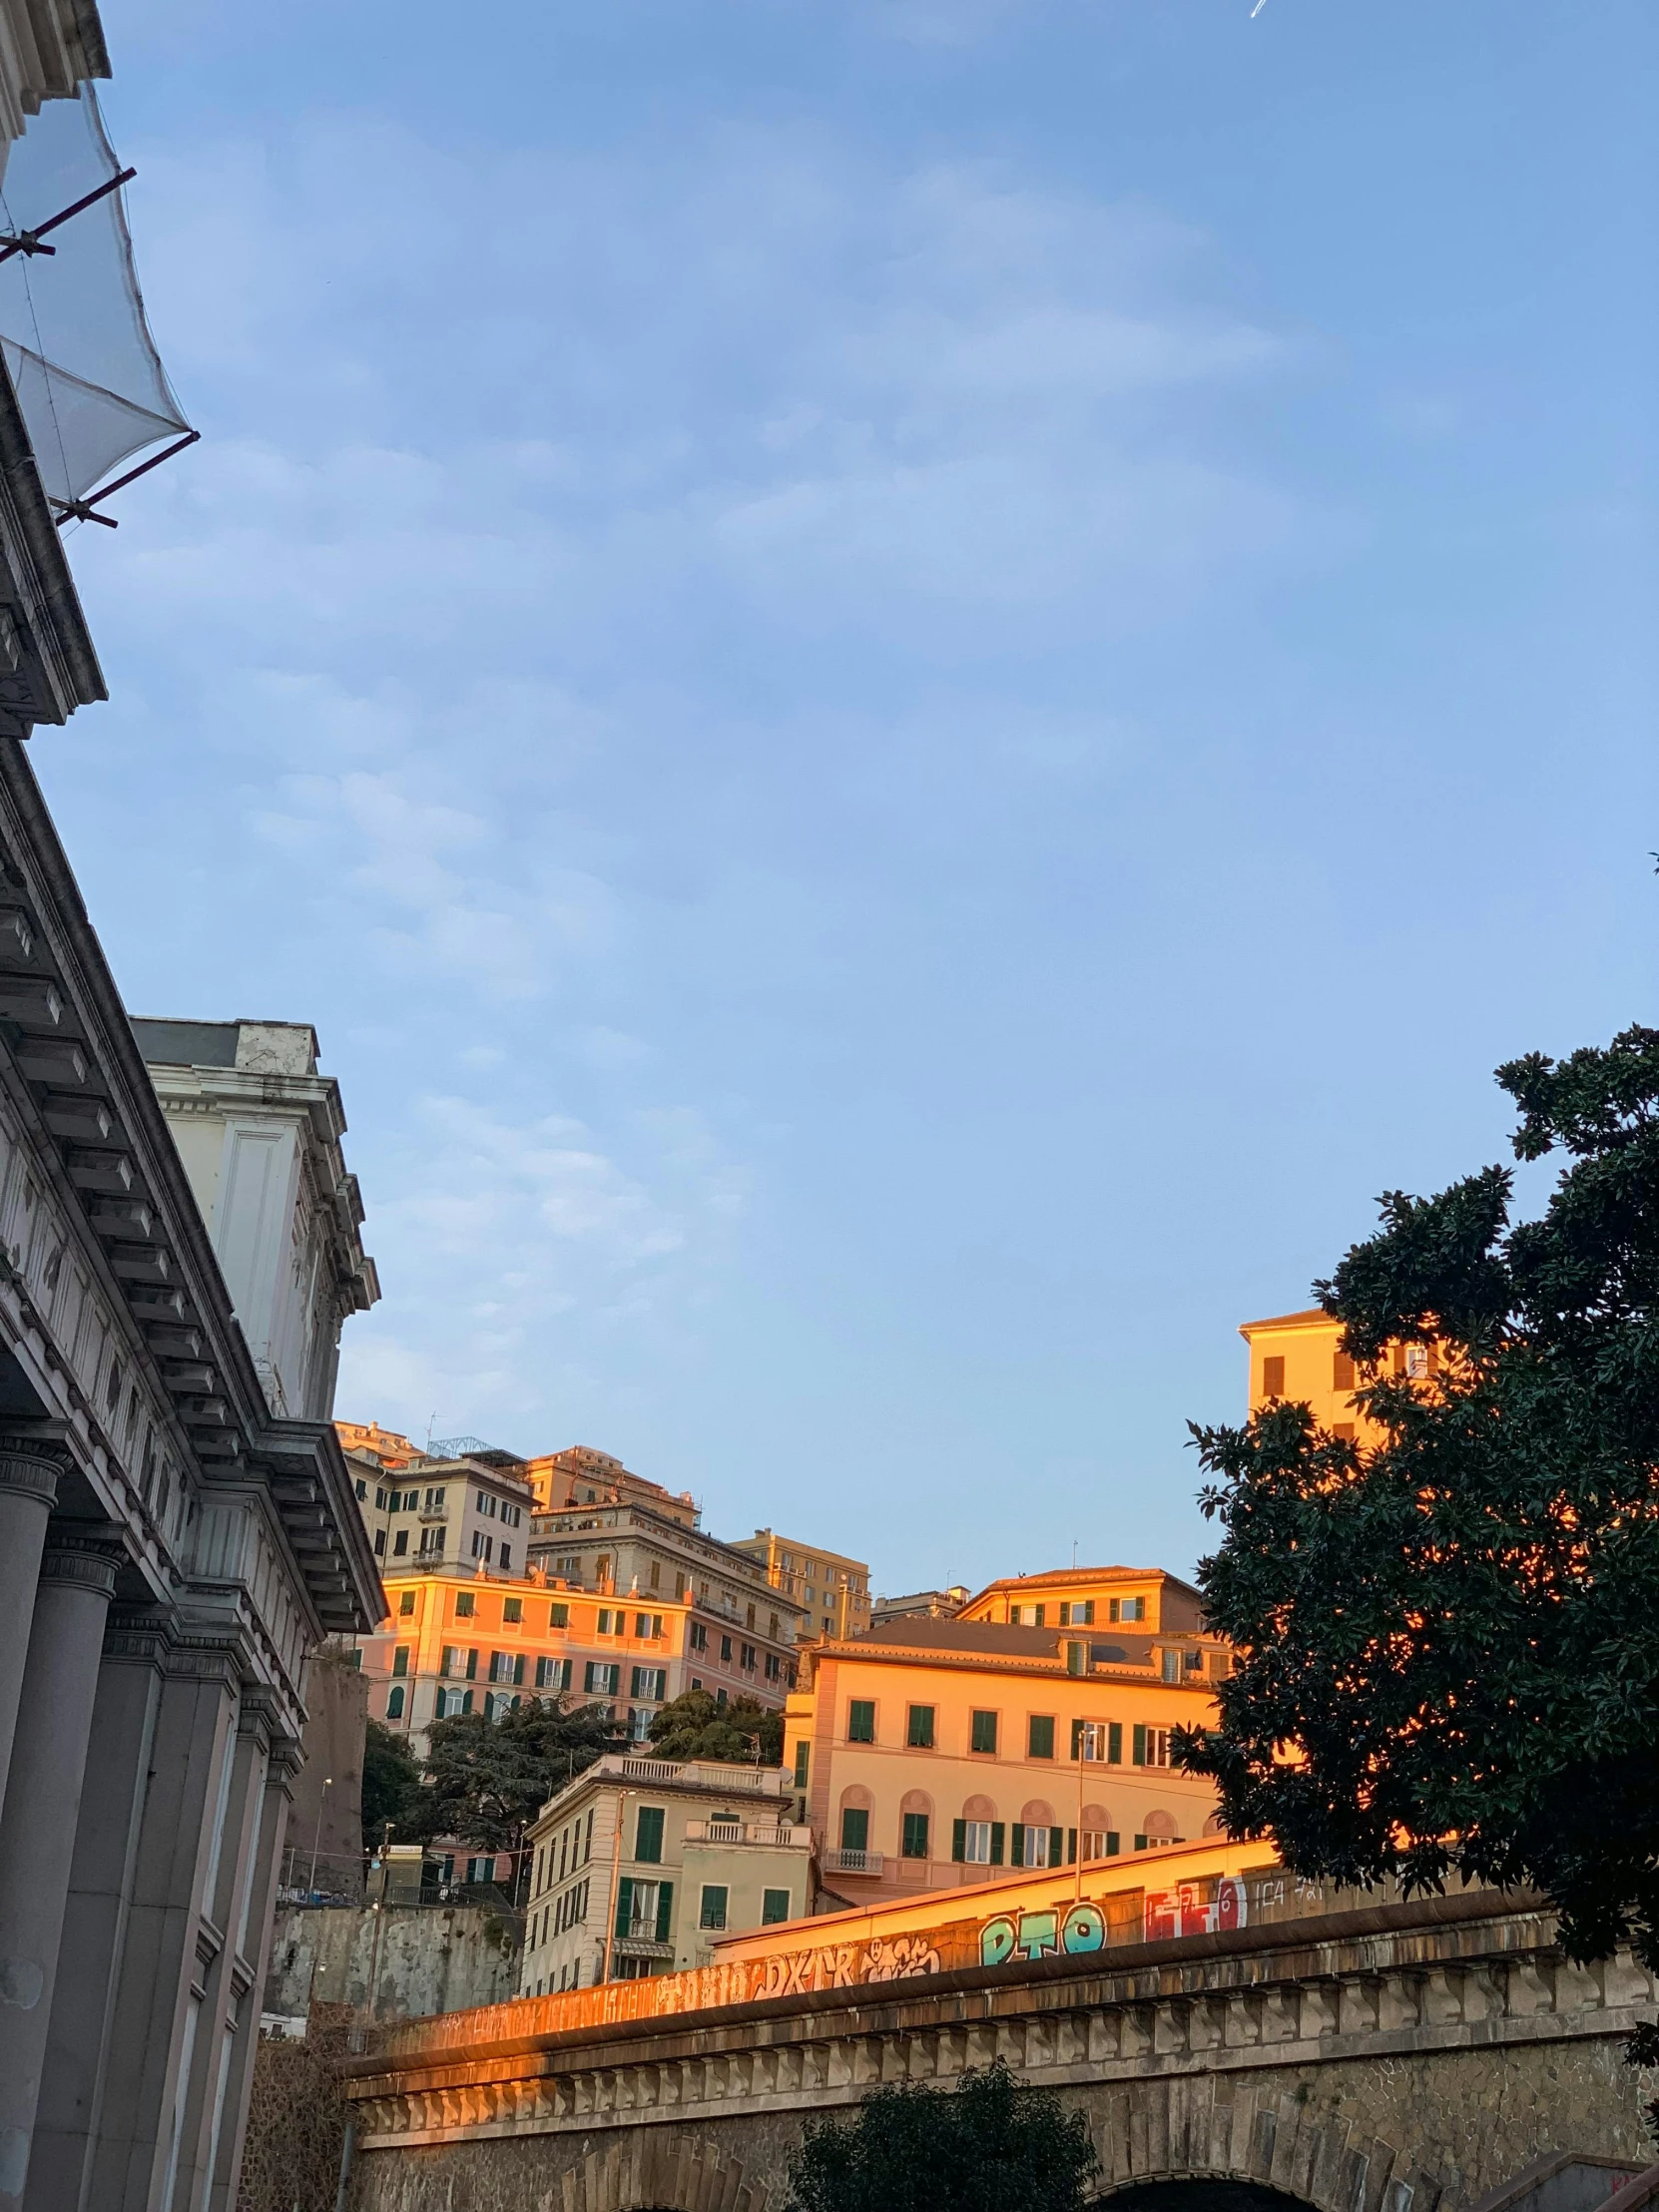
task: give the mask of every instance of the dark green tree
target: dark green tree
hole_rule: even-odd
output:
[[[365,1849],[372,1851],[380,1847],[386,1822],[393,1823],[397,1840],[412,1840],[412,1833],[404,1835],[408,1816],[421,1788],[421,1768],[404,1737],[373,1718],[367,1719],[362,1772],[362,1835]]]
[[[1026,2087],[999,2060],[986,2069],[967,2071],[950,2092],[924,2083],[890,2085],[870,2092],[849,2124],[827,2118],[808,2121],[801,2149],[790,2163],[791,2212],[1078,2212],[1098,2163],[1082,2113],[1067,2113],[1053,2094]]]
[[[1270,1403],[1243,1426],[1193,1429],[1210,1483],[1202,1502],[1226,1533],[1200,1571],[1208,1619],[1238,1647],[1235,1673],[1219,1690],[1219,1726],[1181,1737],[1177,1758],[1219,1783],[1225,1824],[1237,1837],[1272,1837],[1293,1870],[1350,1884],[1438,1888],[1450,1875],[1543,1891],[1560,1911],[1562,1943],[1580,1959],[1604,1955],[1623,1939],[1659,1967],[1659,1031],[1636,1027],[1558,1063],[1537,1053],[1500,1068],[1496,1079],[1517,1105],[1516,1159],[1559,1166],[1541,1215],[1510,1223],[1512,1170],[1491,1166],[1429,1199],[1386,1193],[1381,1234],[1353,1249],[1317,1294],[1361,1370],[1360,1403],[1382,1431],[1371,1445],[1319,1429],[1305,1403]],[[1393,1347],[1423,1345],[1422,1380],[1394,1373]]]
[[[529,1699],[493,1721],[475,1713],[432,1722],[422,1790],[407,1813],[404,1840],[453,1839],[483,1851],[511,1849],[548,1798],[622,1739],[606,1706]]]
[[[745,1696],[721,1706],[710,1692],[692,1689],[662,1708],[651,1723],[650,1738],[661,1757],[678,1760],[703,1759],[756,1762],[764,1766],[778,1766],[783,1759],[783,1715]]]

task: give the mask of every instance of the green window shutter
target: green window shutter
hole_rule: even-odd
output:
[[[964,1819],[955,1819],[952,1825],[952,1861],[959,1864],[965,1861],[965,1834],[966,1824]]]
[[[462,1714],[470,1714],[473,1709],[473,1692],[469,1688],[463,1695],[461,1708]]]
[[[622,1877],[619,1883],[617,1895],[617,1905],[614,1935],[619,1939],[627,1936],[630,1928],[633,1886],[632,1878]]]
[[[1024,1866],[1024,1827],[1016,1822],[1012,1827],[1011,1838],[1011,1865],[1018,1867]]]
[[[842,1810],[840,1847],[843,1851],[862,1852],[868,1849],[868,1823],[869,1817],[867,1809],[847,1807]]]
[[[1146,1751],[1147,1729],[1143,1724],[1136,1724],[1133,1729],[1132,1750],[1132,1764],[1143,1767],[1146,1763]]]
[[[1054,1720],[1052,1716],[1033,1715],[1029,1717],[1028,1732],[1028,1757],[1050,1759],[1054,1756]]]
[[[856,1743],[874,1743],[874,1702],[869,1700],[854,1699],[849,1702],[847,1740]]]
[[[787,1922],[791,1918],[790,1893],[787,1889],[766,1889],[763,1894],[763,1926]]]
[[[659,1884],[655,1935],[657,1942],[667,1942],[670,1937],[674,1884],[665,1881]]]
[[[1049,1864],[1056,1867],[1064,1862],[1065,1831],[1058,1827],[1053,1827],[1049,1833]]]
[[[567,1628],[569,1624],[569,1607],[567,1601],[554,1601],[550,1607],[550,1628]]]
[[[523,1685],[525,1678],[525,1657],[522,1653],[514,1657],[512,1679],[515,1686]]]
[[[663,1808],[644,1806],[639,1809],[636,1827],[636,1846],[634,1856],[637,1863],[661,1864],[665,1817]]]
[[[1066,1833],[1067,1840],[1066,1849],[1066,1864],[1075,1864],[1077,1853],[1077,1831],[1069,1828]]]
[[[1082,1747],[1084,1722],[1080,1719],[1073,1719],[1071,1726],[1071,1741],[1070,1758],[1074,1763],[1080,1759]]]
[[[476,1679],[478,1657],[479,1655],[477,1649],[469,1649],[467,1653],[466,1672],[466,1679],[470,1681]]]
[[[991,1846],[990,1865],[1002,1865],[1004,1861],[1005,1827],[1003,1823],[992,1823],[991,1828]]]
[[[1115,1722],[1108,1724],[1108,1764],[1122,1764],[1122,1724]]]
[[[794,1781],[796,1789],[805,1791],[809,1785],[810,1743],[805,1739],[797,1743],[795,1754]]]
[[[1106,1840],[1106,1853],[1108,1857],[1120,1855],[1120,1836],[1115,1832],[1108,1832]]]

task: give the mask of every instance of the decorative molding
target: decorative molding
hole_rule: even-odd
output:
[[[55,1504],[58,1478],[63,1470],[61,1457],[48,1457],[40,1446],[21,1443],[9,1437],[0,1437],[0,1491],[35,1500],[49,1509]]]
[[[49,1531],[38,1575],[42,1583],[76,1585],[95,1595],[113,1599],[119,1570],[126,1557],[125,1548],[110,1536],[83,1536]]]

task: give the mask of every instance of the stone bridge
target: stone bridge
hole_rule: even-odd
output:
[[[352,2061],[356,2146],[348,2201],[354,2212],[773,2212],[788,2203],[788,2162],[809,2116],[849,2110],[880,2082],[949,2083],[997,2056],[1086,2115],[1102,2166],[1097,2192],[1121,2211],[1280,2212],[1460,2212],[1551,2153],[1580,2160],[1537,2212],[1585,2212],[1651,2158],[1639,2107],[1654,2087],[1623,2064],[1621,2040],[1654,2010],[1654,1980],[1625,1954],[1586,1970],[1561,1955],[1547,1910],[1490,1893],[1467,1893],[1028,1963],[966,1968],[884,1985],[824,1989],[675,2016],[542,2033],[491,2034],[489,2013],[467,2015],[463,2039],[441,2018],[398,2032],[383,2052]],[[518,2005],[498,2008],[503,2030],[536,2015]]]

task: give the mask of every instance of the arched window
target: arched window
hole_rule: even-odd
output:
[[[850,1785],[841,1794],[838,1839],[838,1847],[841,1853],[860,1859],[871,1850],[870,1827],[874,1801],[870,1791],[862,1785]]]
[[[1055,1824],[1051,1806],[1045,1801],[1030,1801],[1022,1809],[1012,1840],[1011,1860],[1016,1866],[1037,1867],[1062,1864],[1064,1859],[1064,1833]]]
[[[1079,1840],[1079,1856],[1085,1862],[1117,1855],[1120,1847],[1120,1838],[1114,1828],[1109,1810],[1097,1802],[1084,1805],[1082,1810]]]
[[[1223,1836],[1226,1832],[1222,1816],[1219,1811],[1209,1815],[1204,1824],[1203,1833],[1206,1837]]]
[[[1146,1815],[1144,1823],[1144,1838],[1146,1847],[1156,1847],[1170,1844],[1180,1839],[1179,1826],[1174,1816],[1166,1810],[1158,1809]]]
[[[903,1860],[926,1861],[932,1856],[933,1828],[933,1806],[930,1797],[923,1791],[910,1790],[901,1798],[900,1815],[899,1855]]]
[[[401,1718],[404,1712],[405,1696],[405,1689],[401,1684],[392,1686],[387,1699],[386,1714],[388,1720],[395,1720]]]

